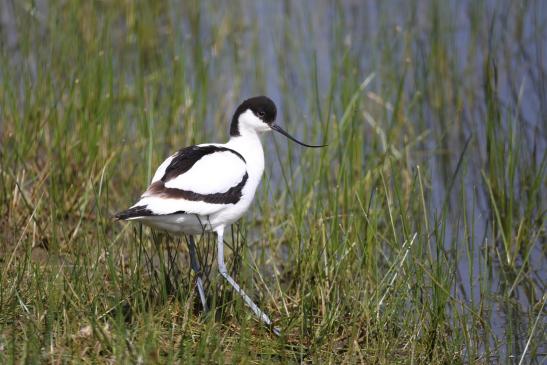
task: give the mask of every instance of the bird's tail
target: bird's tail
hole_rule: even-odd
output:
[[[114,215],[115,220],[126,220],[139,217],[152,215],[152,211],[146,208],[148,207],[145,206],[135,206],[126,210],[119,212]]]

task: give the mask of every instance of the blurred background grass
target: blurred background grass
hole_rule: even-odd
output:
[[[545,359],[546,246],[545,221],[547,5],[544,1],[307,1],[300,2],[238,1],[0,1],[0,358],[2,362],[152,362],[475,363],[542,363]],[[259,94],[269,95],[278,103],[280,123],[304,141],[330,143],[326,150],[304,150],[276,136],[264,137],[267,169],[253,208],[227,239],[235,253],[229,263],[235,276],[284,331],[278,339],[257,323],[239,298],[215,278],[210,236],[200,238],[201,260],[209,266],[209,296],[218,310],[203,316],[195,299],[183,238],[166,237],[143,228],[112,222],[112,213],[130,205],[146,186],[156,166],[177,148],[196,143],[227,140],[230,115],[244,98]]]

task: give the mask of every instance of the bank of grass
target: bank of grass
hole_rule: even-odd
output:
[[[427,3],[427,15],[419,15],[424,2],[368,6],[376,18],[367,33],[352,22],[353,9],[341,3],[316,5],[314,15],[290,3],[272,10],[267,4],[183,5],[172,2],[53,2],[45,3],[2,3],[1,10],[8,13],[0,32],[0,124],[1,129],[0,206],[0,359],[4,362],[151,362],[473,363],[506,362],[541,363],[544,353],[545,255],[545,128],[540,123],[545,74],[525,55],[511,64],[511,41],[526,53],[545,37],[545,19],[541,19],[541,2],[530,2],[510,12],[511,32],[503,29],[499,19],[509,4],[454,5],[435,0]],[[134,201],[164,157],[186,144],[226,140],[230,114],[242,97],[270,92],[282,109],[281,122],[306,141],[327,141],[329,148],[305,151],[277,136],[265,136],[267,171],[253,208],[226,239],[236,253],[228,261],[236,278],[283,329],[279,339],[260,325],[240,299],[215,276],[214,237],[200,237],[201,260],[209,265],[208,296],[216,309],[204,316],[193,291],[184,238],[167,237],[145,228],[112,222],[111,215]],[[528,66],[534,76],[525,91],[500,95],[499,78],[525,88],[513,74]],[[521,112],[522,98],[538,98],[537,109]],[[517,25],[532,20],[532,38],[524,38]],[[465,49],[458,35],[464,27]],[[321,52],[321,41],[331,48]],[[469,14],[462,20],[452,14]]]

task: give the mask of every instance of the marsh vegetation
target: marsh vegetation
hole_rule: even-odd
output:
[[[545,361],[546,231],[547,4],[543,1],[306,1],[302,2],[236,1],[0,1],[0,362],[157,362],[402,363],[541,363]],[[232,111],[243,98],[264,93],[276,101],[281,125],[304,141],[330,144],[325,150],[305,150],[271,134],[265,137],[266,173],[252,209],[226,238],[235,253],[228,262],[233,274],[280,326],[284,334],[278,338],[265,329],[214,273],[214,237],[200,237],[200,256],[209,271],[208,294],[216,309],[204,316],[194,292],[184,239],[162,235],[143,227],[113,222],[112,215],[138,198],[160,161],[181,147],[206,141],[225,142]]]

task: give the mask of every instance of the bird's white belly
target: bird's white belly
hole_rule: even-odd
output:
[[[155,228],[168,231],[172,233],[200,234],[206,231],[213,231],[220,226],[230,225],[239,219],[247,209],[249,204],[245,201],[241,201],[236,204],[227,207],[216,213],[206,216],[194,214],[184,214],[186,213],[155,216],[145,216],[134,219],[138,221]]]
[[[212,229],[207,223],[205,217],[187,214],[169,214],[171,215],[149,216],[140,217],[135,220],[152,227],[172,233],[198,234]]]

